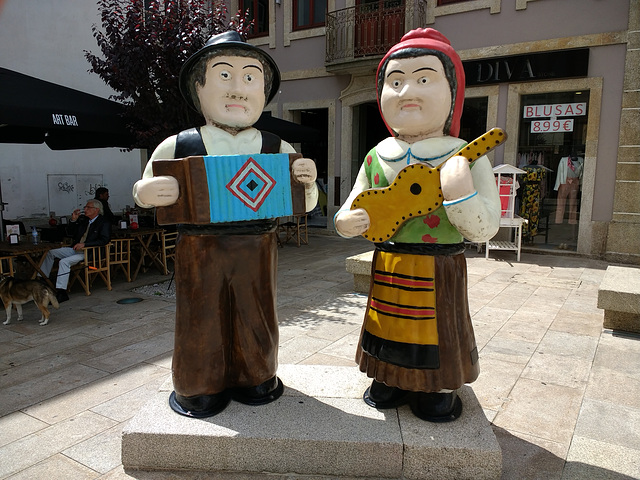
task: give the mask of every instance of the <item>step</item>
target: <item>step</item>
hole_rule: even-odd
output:
[[[388,410],[377,410],[366,405],[360,397],[371,381],[355,367],[282,365],[277,373],[286,386],[283,396],[271,404],[254,407],[232,402],[221,414],[205,419],[193,419],[178,415],[169,408],[168,399],[171,389],[170,381],[148,401],[122,432],[122,462],[126,470],[210,471],[208,478],[291,478],[292,474],[313,475],[314,480],[328,478],[407,479],[499,479],[502,466],[501,451],[494,434],[471,387],[466,385],[459,390],[463,405],[463,413],[455,422],[441,424],[429,423],[416,418],[407,406]]]

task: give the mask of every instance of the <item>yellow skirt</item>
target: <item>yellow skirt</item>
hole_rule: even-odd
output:
[[[392,252],[376,250],[372,270],[372,281],[368,304],[356,358],[361,370],[371,377],[388,385],[415,391],[437,391],[444,388],[454,389],[477,378],[479,372],[477,350],[469,313],[466,286],[466,261],[463,254],[443,255],[427,255]]]

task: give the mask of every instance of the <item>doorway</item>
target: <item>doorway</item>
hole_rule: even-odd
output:
[[[314,141],[300,143],[300,152],[305,158],[309,158],[315,161],[317,172],[317,183],[319,190],[319,201],[317,206],[309,213],[308,222],[308,226],[327,227],[327,205],[328,183],[328,108],[321,108],[319,109],[308,109],[299,111],[301,125],[315,129],[319,132],[319,137]]]
[[[582,185],[586,144],[590,92],[586,90],[522,95],[516,165],[528,173],[521,175],[521,187],[518,191],[519,215],[529,220],[523,231],[523,244],[539,248],[577,251],[582,197]]]

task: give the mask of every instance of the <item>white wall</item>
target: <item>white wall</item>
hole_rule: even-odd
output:
[[[91,67],[84,57],[83,49],[98,54],[99,50],[91,31],[92,25],[100,23],[95,0],[6,0],[0,12],[0,66],[48,81],[106,98],[113,93],[100,77],[87,71]],[[12,219],[43,215],[48,216],[49,209],[48,200],[47,175],[52,173],[73,174],[102,174],[105,184],[110,190],[110,202],[112,209],[116,213],[126,205],[133,205],[131,190],[133,184],[141,175],[140,151],[124,153],[117,148],[59,151],[52,151],[45,145],[0,144],[0,178],[3,199],[7,204],[2,216]],[[55,212],[61,216],[70,212]]]

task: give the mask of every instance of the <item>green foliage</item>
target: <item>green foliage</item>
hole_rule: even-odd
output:
[[[137,140],[135,147],[152,149],[165,138],[184,129],[205,123],[201,116],[189,108],[179,92],[178,81],[180,69],[185,60],[202,47],[209,36],[229,30],[235,30],[245,36],[251,26],[241,14],[227,21],[227,9],[223,0],[98,0],[97,5],[101,16],[102,32],[95,24],[91,27],[101,53],[101,57],[85,50],[85,56],[91,65],[90,71],[97,74],[118,93],[111,98],[124,104],[127,124]]]

